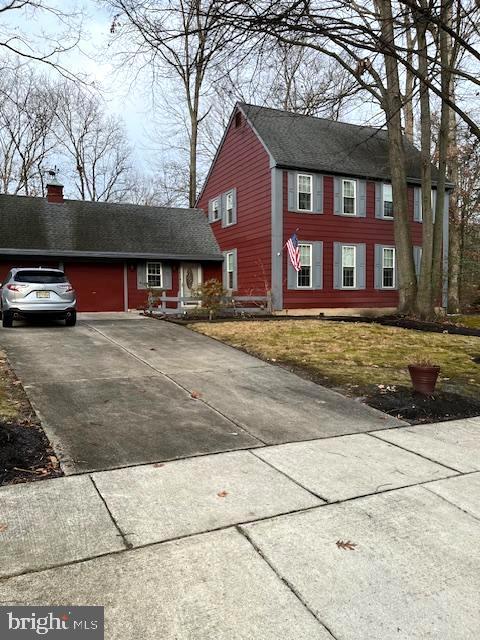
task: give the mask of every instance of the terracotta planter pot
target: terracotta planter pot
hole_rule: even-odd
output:
[[[436,384],[440,370],[439,366],[408,365],[408,368],[412,382],[412,385],[415,391],[424,395],[431,395],[434,393]]]

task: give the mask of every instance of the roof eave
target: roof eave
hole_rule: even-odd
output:
[[[0,255],[12,255],[42,257],[45,256],[63,258],[71,257],[84,258],[135,259],[177,260],[191,261],[218,262],[222,262],[224,258],[222,254],[183,254],[161,253],[145,253],[111,252],[81,251],[57,250],[27,249],[11,248],[0,248]]]

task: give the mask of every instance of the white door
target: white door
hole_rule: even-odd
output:
[[[182,263],[180,269],[180,291],[181,297],[192,297],[197,287],[202,281],[202,269],[200,264],[196,263]],[[200,301],[193,301],[191,302],[183,302],[182,305],[186,307],[191,306],[200,306]]]

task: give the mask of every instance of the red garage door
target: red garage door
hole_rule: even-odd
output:
[[[77,305],[78,311],[124,311],[124,273],[123,264],[81,263],[72,263],[64,262],[64,270],[77,293]]]

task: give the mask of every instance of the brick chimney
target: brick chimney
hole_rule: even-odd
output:
[[[48,171],[48,177],[46,185],[47,193],[46,198],[49,203],[64,203],[63,192],[63,186],[57,179],[55,170]]]

